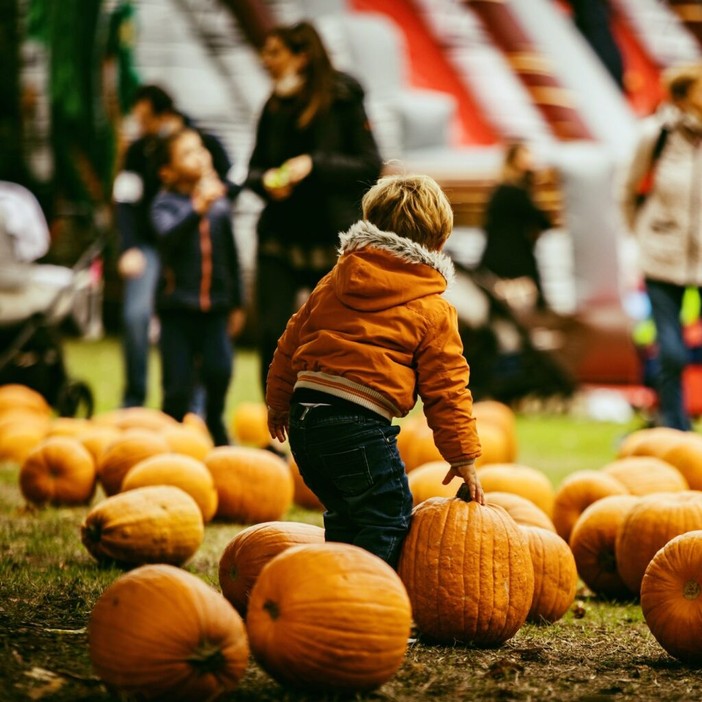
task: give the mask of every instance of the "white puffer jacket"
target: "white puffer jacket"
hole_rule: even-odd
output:
[[[621,193],[621,205],[626,222],[636,236],[640,253],[639,264],[643,274],[648,278],[680,285],[702,286],[702,123],[676,110],[669,110],[664,116],[656,115],[644,120],[640,137],[631,162],[626,172]],[[636,202],[639,185],[649,169],[655,144],[664,125],[669,131],[665,145],[654,167],[653,185],[645,202],[637,211]]]

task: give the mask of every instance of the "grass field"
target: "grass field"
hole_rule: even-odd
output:
[[[547,700],[592,702],[604,700],[702,700],[702,675],[667,656],[650,634],[637,603],[612,603],[597,600],[581,587],[575,607],[556,625],[525,624],[515,637],[499,648],[482,650],[461,646],[434,646],[420,639],[411,644],[399,673],[378,690],[357,699],[410,701],[431,700]],[[0,701],[39,700],[77,701],[125,699],[107,691],[90,669],[85,626],[96,598],[122,571],[98,567],[80,543],[79,526],[88,508],[30,510],[24,505],[18,486],[18,466],[7,464],[0,466]],[[635,426],[596,422],[577,415],[540,413],[518,414],[519,462],[545,471],[556,487],[564,475],[580,468],[598,468],[613,459],[618,440]],[[86,380],[94,389],[98,412],[118,405],[121,379],[118,348],[113,339],[96,342],[67,341],[66,354],[71,375]],[[252,660],[238,690],[225,700],[302,702],[336,699],[286,690],[273,681]],[[241,526],[213,523],[207,526],[205,542],[187,568],[217,589],[217,566],[221,551]],[[238,356],[235,379],[226,403],[229,414],[240,401],[259,400],[257,359],[251,352],[243,351]],[[320,514],[293,508],[286,518],[321,524]],[[159,400],[156,359],[148,404],[157,408]]]

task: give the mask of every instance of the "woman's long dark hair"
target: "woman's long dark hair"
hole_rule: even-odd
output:
[[[335,71],[325,47],[317,31],[311,23],[304,21],[288,26],[278,26],[268,32],[268,36],[275,36],[295,55],[303,54],[307,55],[307,62],[303,70],[304,85],[301,94],[302,101],[305,106],[298,120],[298,125],[303,128],[309,125],[316,115],[327,110],[332,102]]]

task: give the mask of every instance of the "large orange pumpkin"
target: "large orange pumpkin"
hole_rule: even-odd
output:
[[[634,431],[625,437],[619,446],[616,457],[621,458],[634,455],[644,455],[660,457],[669,448],[677,443],[687,433],[680,430],[667,427],[649,427]]]
[[[584,510],[593,503],[607,496],[619,494],[629,494],[627,488],[612,475],[595,470],[580,470],[567,475],[556,490],[553,509],[553,522],[559,535],[565,540],[569,541],[572,528]]]
[[[205,458],[205,464],[212,474],[218,495],[218,505],[216,516],[219,519],[248,524],[279,520],[291,506],[293,497],[293,480],[287,461],[266,450],[252,447],[225,446],[216,448]]]
[[[293,500],[295,504],[306,509],[318,511],[325,508],[319,499],[305,483],[301,475],[297,464],[291,454],[288,460],[288,463],[293,480],[294,491]]]
[[[672,493],[659,493],[643,497],[629,511],[617,535],[615,549],[618,571],[623,581],[634,595],[639,596],[642,577],[649,563],[658,550],[674,537],[688,531],[702,529],[702,491],[685,491]]]
[[[116,494],[121,490],[123,480],[130,468],[146,458],[159,454],[169,452],[170,448],[165,439],[156,432],[143,430],[129,430],[122,433],[119,437],[106,447],[101,454],[97,470],[102,487],[108,496]]]
[[[478,420],[477,424],[477,428],[481,446],[481,454],[476,460],[476,466],[484,466],[494,464],[512,463],[516,457],[516,446],[514,437],[511,437],[501,425],[490,421]]]
[[[682,432],[682,438],[661,452],[660,457],[664,460],[677,468],[685,478],[691,490],[702,490],[702,436],[689,432]]]
[[[416,415],[402,423],[398,439],[398,450],[408,473],[427,463],[444,460],[434,442],[433,432],[429,426],[424,415]]]
[[[618,573],[615,547],[617,534],[629,511],[641,498],[631,495],[612,495],[598,500],[585,509],[576,522],[571,532],[569,543],[574,556],[579,575],[583,581],[596,595],[606,598],[621,600],[630,599],[632,594]]]
[[[46,437],[50,421],[48,417],[32,412],[26,412],[22,409],[15,412],[8,411],[0,415],[0,461],[8,461],[21,465],[26,459],[30,452],[36,448]]]
[[[158,431],[169,425],[176,425],[177,421],[160,410],[146,407],[131,407],[127,408],[121,408],[96,415],[93,419],[94,423],[114,425],[123,430],[132,429],[137,429],[149,431]]]
[[[152,456],[141,461],[129,469],[122,482],[122,491],[124,492],[137,488],[156,485],[172,485],[180,488],[193,498],[202,512],[203,521],[207,523],[212,520],[217,509],[218,496],[212,475],[203,462],[189,456],[173,453],[165,453]]]
[[[631,494],[640,496],[660,492],[671,492],[687,490],[689,486],[681,472],[676,468],[662,459],[652,456],[635,455],[616,460],[603,466],[601,470],[619,481]]]
[[[693,530],[675,537],[656,553],[646,569],[641,586],[641,605],[644,617],[652,633],[661,646],[671,655],[685,662],[699,665],[702,661],[702,530]]]
[[[555,490],[548,476],[542,471],[525,465],[510,463],[495,463],[482,466],[478,471],[478,475],[485,492],[512,492],[532,501],[536,505],[550,518],[552,517],[555,494]]]
[[[573,555],[566,541],[554,532],[537,527],[521,527],[527,537],[534,571],[534,593],[527,619],[534,622],[554,622],[562,618],[570,608],[575,598],[578,580],[578,575]]]
[[[550,518],[538,507],[530,500],[519,495],[511,493],[495,491],[485,493],[486,503],[496,505],[505,509],[518,525],[538,527],[554,532],[557,530]]]
[[[500,644],[512,637],[525,621],[531,607],[534,588],[534,573],[527,539],[522,530],[501,506],[466,501],[467,487],[462,484],[455,498],[430,498],[415,507],[409,532],[404,542],[397,570],[408,591],[416,624],[420,632],[437,641],[451,643],[455,641],[470,642],[481,647]]]
[[[63,417],[55,417],[50,420],[47,432],[47,437],[56,436],[62,436],[75,437],[86,430],[91,426],[91,421],[85,418]]]
[[[27,457],[20,470],[19,481],[22,494],[28,502],[38,505],[81,505],[89,503],[93,496],[96,484],[96,474],[93,458],[81,443],[74,438],[64,437],[51,437],[39,444]]]
[[[88,427],[76,435],[76,439],[87,449],[93,458],[96,466],[96,470],[99,470],[101,456],[103,451],[113,442],[120,437],[122,431],[117,428],[105,425],[100,425],[90,424]]]
[[[511,451],[512,456],[508,461],[514,461],[517,454],[516,416],[511,407],[501,402],[493,400],[482,400],[474,402],[472,413],[477,421],[479,430],[482,425],[488,423],[496,424],[502,428],[504,432]]]
[[[202,543],[204,536],[204,526],[200,509],[192,497],[179,488],[172,486],[152,486],[139,488],[107,498],[95,505],[85,518],[81,527],[81,540],[88,551],[98,562],[115,562],[121,565],[139,565],[147,563],[168,563],[174,565],[182,565],[192,557]]]
[[[393,569],[378,557],[356,546],[337,543],[297,545],[279,554],[263,568],[252,590],[246,619],[251,651],[260,665],[277,681],[315,690],[346,693],[373,689],[390,679],[402,663],[407,647],[412,615],[409,600],[403,584]]]
[[[88,624],[89,655],[94,670],[103,681],[120,692],[142,696],[148,699],[178,701],[213,700],[236,688],[248,665],[249,649],[245,628],[241,618],[223,597],[193,574],[168,565],[145,565],[121,576],[106,589],[95,603]]]
[[[250,526],[234,536],[225,548],[220,558],[218,574],[222,593],[233,606],[244,616],[246,611],[251,590],[263,567],[274,557],[283,551],[295,545],[324,542],[324,529],[318,526],[297,522],[272,521]]]

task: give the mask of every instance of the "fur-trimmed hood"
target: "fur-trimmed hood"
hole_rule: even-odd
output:
[[[344,304],[355,309],[370,311],[385,309],[433,294],[442,294],[454,277],[454,267],[450,258],[441,252],[431,251],[415,242],[391,232],[383,231],[366,221],[358,221],[347,232],[340,234],[339,260],[332,274],[335,292]]]

